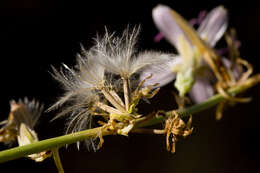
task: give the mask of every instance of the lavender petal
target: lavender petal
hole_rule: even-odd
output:
[[[211,47],[214,47],[217,41],[222,37],[225,32],[227,28],[228,22],[227,10],[222,6],[221,6],[214,8],[206,17],[202,22],[199,28],[198,27],[198,32],[201,38],[202,38],[207,42],[208,42]]]
[[[179,50],[177,42],[178,43],[180,36],[182,36],[190,43],[189,39],[187,37],[184,32],[176,21],[171,13],[172,9],[167,6],[163,5],[159,5],[155,7],[152,12],[153,19],[155,24],[160,31],[169,42]]]
[[[200,103],[204,101],[210,97],[213,96],[214,92],[214,90],[211,84],[209,79],[205,77],[201,77],[197,76],[196,79],[196,80],[192,88],[189,93],[191,100],[196,104]]]
[[[140,79],[142,82],[142,80],[146,79],[144,86],[145,86],[153,85],[157,83],[159,84],[155,87],[161,87],[168,84],[169,83],[173,80],[175,79],[176,75],[173,71],[173,68],[178,65],[182,62],[182,58],[180,56],[176,56],[176,58],[170,61],[164,63],[153,65],[150,66],[143,70],[140,75]],[[147,80],[146,78],[151,75],[153,76]]]

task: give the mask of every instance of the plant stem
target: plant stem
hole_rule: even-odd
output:
[[[190,114],[195,114],[202,111],[210,108],[218,104],[225,99],[222,95],[218,94],[216,94],[205,101],[187,108],[177,110],[177,111],[181,118],[188,116],[192,115]],[[260,82],[260,74],[259,74],[252,77],[243,83],[242,85],[236,86],[228,90],[228,94],[233,95],[233,96],[243,92]],[[145,119],[147,118],[143,117],[137,120],[137,124],[135,126],[136,128],[140,127],[144,127],[154,125],[162,122],[162,121],[166,118],[162,116],[158,116],[153,118],[148,121],[145,121]],[[168,117],[171,115],[171,111],[167,112],[166,113],[166,117]]]
[[[54,161],[56,166],[58,170],[58,173],[64,173],[63,167],[60,159],[59,152],[59,148],[54,148],[52,151]]]
[[[63,145],[74,143],[78,141],[81,141],[88,138],[93,138],[97,136],[101,129],[101,127],[97,127],[99,128],[90,129],[83,131],[53,138],[48,139],[44,140],[31,144],[18,147],[16,147],[6,150],[0,152],[0,163],[19,158],[26,156],[33,153],[38,153],[42,151],[49,150],[50,150],[54,148],[65,146]],[[107,135],[111,133],[106,132],[102,132],[103,135]]]
[[[96,138],[102,127],[97,127],[99,128],[90,129],[70,134],[58,137],[48,139],[40,141],[35,143],[22,146],[13,148],[6,150],[0,152],[0,163],[5,162],[23,157],[34,153],[38,153],[42,151],[56,149],[54,148],[59,148],[67,144],[69,144],[89,138]],[[177,111],[181,117],[189,116],[189,115],[197,113],[214,106],[224,100],[223,96],[219,94],[216,95],[201,103],[184,109],[178,110]],[[233,96],[246,90],[250,88],[256,84],[260,82],[260,74],[258,74],[244,82],[240,85],[232,88],[228,90],[228,93]],[[163,122],[165,117],[161,116],[156,117],[146,121],[145,117],[140,118],[137,120],[134,128],[136,128],[148,126]],[[104,136],[113,134],[111,132],[106,131],[102,132],[103,137]],[[170,116],[171,111],[166,112],[166,116]]]

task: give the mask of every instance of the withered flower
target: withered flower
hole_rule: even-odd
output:
[[[96,44],[88,51],[82,49],[82,54],[77,56],[77,64],[74,68],[70,68],[65,65],[60,71],[54,69],[53,77],[62,83],[66,92],[64,96],[48,110],[55,109],[66,104],[65,108],[55,117],[57,118],[68,114],[67,133],[71,133],[93,127],[93,118],[97,116],[104,118],[98,123],[103,126],[99,136],[100,142],[97,148],[101,146],[103,141],[102,136],[103,131],[107,130],[122,135],[128,135],[129,131],[133,128],[135,119],[140,117],[137,111],[136,106],[141,98],[151,98],[159,89],[152,91],[153,86],[148,86],[141,88],[146,78],[137,86],[133,85],[137,82],[135,78],[137,72],[150,65],[163,62],[168,61],[172,58],[172,54],[164,54],[157,52],[148,52],[138,53],[136,46],[137,36],[139,32],[139,27],[132,29],[126,29],[121,37],[117,37],[111,34],[106,33],[104,37],[96,39]]]
[[[186,137],[192,133],[193,129],[191,126],[192,121],[192,117],[191,115],[186,125],[182,119],[181,119],[176,111],[172,111],[172,113],[170,117],[166,120],[165,124],[166,140],[167,150],[172,152],[173,154],[175,151],[175,147],[177,140],[178,142],[178,137]]]
[[[10,103],[11,110],[10,111],[8,119],[0,123],[0,124],[4,126],[0,129],[0,142],[9,143],[11,143],[17,140],[20,147],[21,146],[39,141],[38,138],[37,134],[34,130],[34,128],[38,120],[42,113],[43,109],[43,105],[38,102],[35,100],[30,101],[26,98],[23,100],[19,100],[18,102],[12,101]],[[44,152],[32,154],[27,156],[37,162],[43,161],[43,160],[51,155],[49,152],[44,151]]]
[[[23,100],[19,100],[18,102],[12,101],[10,103],[10,111],[8,119],[1,122],[1,126],[2,124],[3,126],[0,130],[0,142],[9,143],[15,141],[19,132],[20,125],[23,123],[31,129],[33,129],[37,122],[43,110],[43,105],[42,105],[38,102],[34,100],[30,101],[26,98]]]

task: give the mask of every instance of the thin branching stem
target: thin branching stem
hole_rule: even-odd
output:
[[[35,143],[13,148],[6,150],[0,152],[0,163],[6,162],[12,160],[27,156],[28,154],[38,153],[42,151],[50,150],[64,146],[67,144],[70,144],[90,138],[95,138],[100,132],[102,127],[97,127],[99,128],[95,128],[82,131],[62,136],[48,139],[40,141]],[[193,115],[197,113],[212,107],[222,102],[225,98],[222,95],[218,94],[201,103],[184,109],[177,110],[178,115],[182,118],[193,114]],[[243,82],[243,83],[228,90],[229,95],[235,95],[245,91],[250,88],[256,84],[260,82],[260,74],[258,74]],[[148,120],[144,117],[140,118],[136,120],[135,128],[139,128],[149,126],[156,124],[161,123],[165,120],[165,118],[171,115],[172,111],[168,111],[170,112],[166,112],[166,117],[161,116],[157,116]],[[103,136],[115,134],[111,132],[105,131],[101,133]]]

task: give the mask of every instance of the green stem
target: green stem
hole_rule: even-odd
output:
[[[54,148],[52,151],[54,161],[56,166],[58,170],[58,173],[64,173],[63,167],[60,159],[59,152],[59,148]]]
[[[55,148],[59,148],[67,144],[69,144],[89,138],[96,138],[101,129],[101,127],[98,128],[90,129],[58,137],[48,139],[44,140],[31,144],[13,148],[6,150],[0,152],[0,163],[5,162],[27,156],[27,155],[47,150],[51,150]],[[184,117],[193,114],[197,113],[204,110],[212,107],[224,100],[223,96],[218,94],[201,103],[181,110],[177,110],[181,117]],[[232,88],[227,92],[231,95],[235,95],[244,91],[258,83],[260,80],[260,74],[249,79],[242,84],[238,86]],[[160,116],[146,121],[145,117],[138,119],[136,122],[135,128],[144,127],[163,122],[165,117]],[[105,131],[106,132],[102,132],[102,136],[110,135],[113,133]],[[171,110],[165,114],[170,117]]]
[[[216,105],[225,99],[222,95],[218,94],[216,94],[205,101],[187,108],[177,110],[177,111],[181,118],[188,116],[192,115],[190,114],[195,114],[199,112],[203,111],[212,107]],[[249,79],[241,85],[234,87],[228,90],[228,93],[233,96],[234,96],[245,91],[255,85],[259,82],[260,82],[260,73],[259,75],[255,75],[255,76]],[[135,126],[136,128],[139,127],[144,127],[154,125],[162,122],[166,118],[163,116],[158,116],[153,118],[148,121],[145,121],[145,117],[140,118]],[[170,116],[172,111],[170,111],[165,113],[168,118]]]
[[[98,128],[90,129],[83,131],[53,138],[48,139],[37,142],[32,144],[16,147],[6,150],[0,152],[0,163],[19,158],[29,155],[29,154],[38,153],[42,151],[49,150],[50,150],[54,148],[65,146],[63,145],[74,143],[78,141],[81,141],[88,138],[93,138],[97,136],[101,129],[101,127]],[[103,135],[107,135],[110,133],[106,132],[102,132]]]

